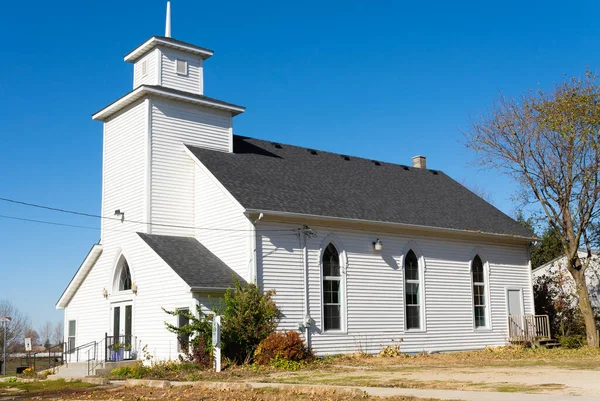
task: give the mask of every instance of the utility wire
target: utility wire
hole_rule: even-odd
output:
[[[78,225],[42,220],[14,216],[4,215],[0,214],[0,218],[18,221],[21,221],[48,225],[59,226],[92,230],[101,230],[101,228],[97,227]],[[210,235],[227,235],[228,238],[251,238],[250,233],[244,232],[233,233],[227,232],[217,232]],[[113,229],[104,228],[104,231],[130,233],[136,233],[136,231]],[[295,231],[283,232],[277,235],[290,236],[296,236],[299,231]],[[257,229],[257,232],[262,233],[273,231],[274,230]]]
[[[0,197],[0,201],[36,208],[59,212],[64,213],[81,216],[131,223],[163,227],[180,228],[184,229],[205,230],[219,231],[236,232],[252,232],[252,229],[238,229],[216,228],[199,227],[178,225],[159,223],[151,223],[147,222],[124,219],[116,217],[111,217],[94,214],[47,206],[11,199]],[[293,232],[295,233],[299,231],[299,229],[274,229],[269,231]]]

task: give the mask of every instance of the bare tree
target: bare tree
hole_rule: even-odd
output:
[[[462,179],[458,181],[461,185],[465,187],[478,196],[483,199],[490,204],[494,205],[494,199],[490,191],[482,186],[475,184],[469,183],[466,179]]]
[[[60,344],[64,342],[64,324],[62,320],[61,320],[56,323],[54,327],[53,338],[53,344],[56,345]]]
[[[0,300],[0,317],[11,317],[11,320],[6,327],[6,337],[7,345],[6,343],[7,350],[12,350],[18,343],[23,342],[23,335],[24,331],[29,325],[29,320],[28,316],[22,313],[8,300]],[[0,349],[2,349],[4,340],[4,333],[1,333],[0,338]]]
[[[41,343],[46,349],[50,347],[51,343],[51,338],[53,335],[54,330],[53,325],[50,321],[46,321],[39,330],[40,337],[40,341]]]
[[[40,337],[37,331],[30,327],[27,327],[24,331],[24,333],[23,337],[26,338],[30,338],[31,340],[32,345],[40,345]]]
[[[520,184],[519,196],[523,204],[532,204],[539,207],[550,226],[558,231],[564,253],[567,257],[567,267],[576,284],[579,306],[585,322],[588,345],[598,346],[596,325],[588,291],[585,274],[592,256],[592,237],[600,216],[600,187],[598,182],[600,171],[600,84],[596,74],[586,72],[585,77],[567,80],[559,84],[550,92],[528,92],[515,99],[501,97],[494,105],[491,111],[473,122],[471,129],[467,134],[467,146],[476,152],[480,165],[497,169],[509,175]],[[588,257],[582,261],[577,254],[580,247],[587,249]]]

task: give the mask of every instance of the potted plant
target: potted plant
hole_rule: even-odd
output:
[[[111,352],[111,360],[116,361],[114,362],[122,361],[124,358],[124,348],[123,344],[117,343],[115,343],[110,346]]]
[[[132,359],[131,356],[131,344],[128,344],[126,343],[123,348],[124,350],[124,354],[123,358],[126,360]]]

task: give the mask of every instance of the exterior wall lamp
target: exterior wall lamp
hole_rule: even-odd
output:
[[[132,283],[131,289],[133,293],[133,294],[137,295],[138,291],[138,287],[136,283],[134,283],[136,282]]]
[[[375,239],[377,240],[373,242],[373,249],[376,251],[382,251],[383,247],[383,244],[381,240],[379,239]]]
[[[106,288],[103,288],[102,291],[102,295],[106,300],[108,297],[108,292]]]
[[[118,210],[115,210],[114,215],[121,218],[121,222],[123,223],[124,221],[124,211],[123,213],[120,209],[116,209]]]

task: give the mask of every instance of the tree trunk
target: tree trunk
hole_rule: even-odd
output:
[[[579,304],[579,308],[583,317],[586,329],[587,344],[590,346],[599,347],[597,330],[595,318],[590,299],[586,280],[584,270],[577,270],[573,269],[572,274],[575,280]]]

